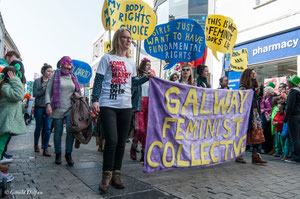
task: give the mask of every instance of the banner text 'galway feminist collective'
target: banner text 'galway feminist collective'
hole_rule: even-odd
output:
[[[218,164],[236,158],[245,152],[248,123],[253,94],[253,90],[233,90],[207,89],[190,86],[163,80],[158,78],[150,78],[149,108],[147,140],[146,144],[144,172],[150,172],[172,168],[184,167],[207,166]]]

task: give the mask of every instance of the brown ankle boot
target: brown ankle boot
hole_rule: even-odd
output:
[[[8,169],[8,167],[4,165],[0,164],[0,171],[7,171]]]
[[[253,164],[262,163],[267,163],[267,161],[263,160],[262,159],[260,154],[256,152],[258,151],[255,149],[253,149],[252,156],[252,162]]]
[[[246,164],[246,162],[243,158],[243,156],[240,156],[236,158],[235,161],[235,162],[243,164]]]
[[[43,156],[50,157],[51,157],[51,155],[49,151],[45,150],[43,152]]]
[[[39,146],[37,145],[35,146],[34,147],[34,151],[38,153],[40,152]]]
[[[117,170],[113,172],[112,179],[112,186],[113,186],[118,189],[124,189],[125,187],[122,181],[121,180],[121,172],[118,170]]]
[[[274,148],[267,154],[270,155],[274,155],[276,152],[275,148]]]
[[[105,151],[104,150],[105,143],[105,139],[99,139],[98,151],[101,152]]]
[[[103,194],[107,193],[108,190],[111,183],[112,176],[112,172],[110,171],[104,171],[102,175],[102,180],[100,185],[99,186],[99,190],[101,194]]]

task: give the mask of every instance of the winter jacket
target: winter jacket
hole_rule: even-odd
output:
[[[284,122],[287,122],[291,115],[300,115],[300,89],[298,88],[292,88],[289,93],[287,100],[287,105],[285,119],[284,117]]]
[[[275,127],[275,131],[278,132],[282,132],[283,125],[284,113],[285,112],[277,112],[273,120],[273,125],[276,121],[278,123]]]
[[[23,98],[24,94],[24,89],[22,83],[19,78],[15,77],[15,78],[10,79],[8,83],[4,83],[1,89],[0,108],[0,135],[2,135],[8,133],[11,135],[18,135],[25,134],[26,132],[26,127],[22,112],[22,107],[21,102]]]
[[[35,80],[33,86],[33,97],[35,97],[35,107],[37,108],[42,107],[46,107],[45,96],[47,86],[49,81],[47,82],[43,82],[42,77]]]

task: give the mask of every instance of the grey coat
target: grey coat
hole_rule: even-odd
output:
[[[49,81],[46,82],[42,81],[42,77],[35,80],[33,86],[33,97],[35,97],[35,106],[36,108],[41,107],[46,107],[45,96],[47,86]]]

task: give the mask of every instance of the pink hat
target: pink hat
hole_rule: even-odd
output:
[[[60,61],[60,65],[66,65],[71,64],[69,65],[73,66],[72,60],[69,56],[66,56],[62,57]]]

